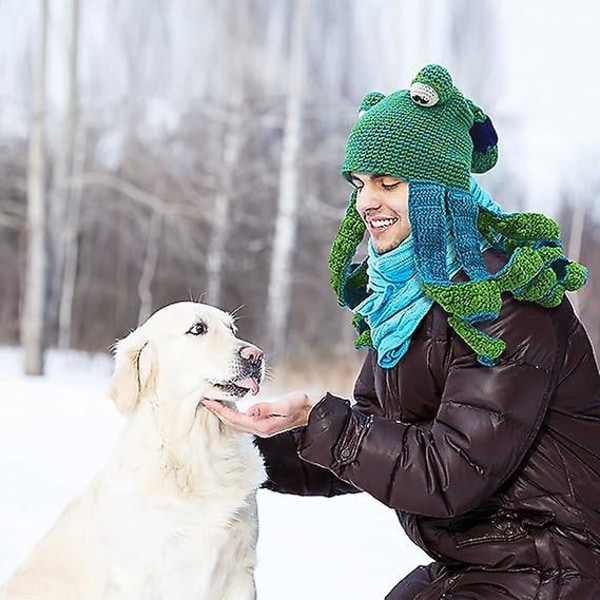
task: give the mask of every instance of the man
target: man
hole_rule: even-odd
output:
[[[503,213],[470,175],[493,168],[497,158],[497,136],[487,115],[458,91],[444,67],[429,65],[418,74],[410,88],[390,95],[368,94],[348,140],[342,173],[356,188],[331,250],[332,285],[342,304],[354,310],[359,345],[371,346],[354,389],[355,404],[328,394],[316,401],[302,392],[293,392],[271,404],[259,403],[241,415],[208,400],[205,405],[233,427],[256,434],[267,463],[270,489],[287,493],[329,495],[364,490],[395,510],[409,537],[436,561],[416,570],[389,592],[388,600],[454,598],[577,599],[600,598],[600,377],[588,337],[564,294],[585,284],[586,269],[563,256],[557,225],[543,215]],[[367,260],[360,266],[351,263],[365,230],[369,237]]]

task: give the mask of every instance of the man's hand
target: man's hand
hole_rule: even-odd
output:
[[[306,425],[308,421],[308,416],[311,409],[316,403],[310,399],[305,392],[289,392],[276,401],[258,403],[248,408],[245,414],[232,409],[217,401],[206,399],[202,401],[203,405],[225,423],[233,428],[243,432],[254,434],[260,437],[270,437],[288,430]]]

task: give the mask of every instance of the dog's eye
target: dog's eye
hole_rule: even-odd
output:
[[[199,321],[193,325],[186,333],[193,335],[202,335],[206,333],[208,329],[206,324],[202,321]]]

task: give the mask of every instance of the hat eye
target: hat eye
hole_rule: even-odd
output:
[[[436,105],[439,101],[439,94],[430,86],[421,82],[414,82],[410,89],[410,97],[418,106],[430,107]]]

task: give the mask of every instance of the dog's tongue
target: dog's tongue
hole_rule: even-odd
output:
[[[259,392],[259,384],[254,378],[248,377],[235,381],[235,385],[247,389],[251,391],[252,395],[257,395]]]

